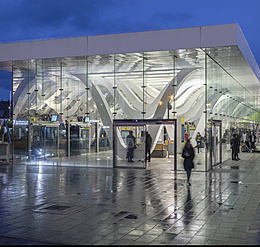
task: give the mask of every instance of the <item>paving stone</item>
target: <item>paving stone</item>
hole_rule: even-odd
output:
[[[3,186],[0,187],[0,236],[0,244],[10,244],[63,245],[227,245],[247,244],[252,245],[260,245],[260,198],[255,196],[260,193],[260,153],[240,153],[241,160],[235,163],[229,160],[207,172],[192,172],[191,177],[192,186],[187,186],[186,175],[183,170],[174,171],[170,169],[124,169],[79,167],[75,166],[58,167],[47,165],[0,165],[0,174],[4,174],[0,179]]]

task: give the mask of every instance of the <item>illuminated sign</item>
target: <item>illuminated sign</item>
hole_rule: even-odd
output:
[[[28,125],[28,120],[14,120],[14,124],[17,125]]]

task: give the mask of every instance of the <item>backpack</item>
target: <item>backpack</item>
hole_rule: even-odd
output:
[[[134,139],[131,137],[127,137],[127,147],[129,148],[133,148],[134,146]]]

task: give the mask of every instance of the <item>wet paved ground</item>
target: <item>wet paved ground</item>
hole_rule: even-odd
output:
[[[209,172],[193,172],[191,176],[191,186],[187,186],[185,171],[174,172],[170,169],[124,169],[69,167],[30,165],[0,165],[0,244],[41,245],[53,244],[72,245],[168,245],[182,244],[203,245],[237,245],[248,244],[252,245],[260,243],[260,153],[240,153],[240,161],[229,160]]]

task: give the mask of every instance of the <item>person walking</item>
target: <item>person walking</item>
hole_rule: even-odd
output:
[[[249,131],[246,131],[245,143],[248,149],[251,149],[250,144],[250,135]]]
[[[126,138],[127,152],[128,163],[129,162],[134,162],[133,160],[134,154],[134,150],[136,143],[135,137],[134,137],[132,129],[131,131],[130,129],[129,134]]]
[[[146,131],[146,159],[149,163],[151,159],[151,153],[152,139],[151,135],[147,132],[149,131]]]
[[[237,141],[236,139],[237,144],[237,148],[236,159],[239,160],[241,159],[238,157],[238,155],[240,152],[240,139],[238,134],[236,134],[236,137]]]
[[[237,151],[238,153],[238,141],[237,134],[235,133],[233,133],[232,138],[230,140],[230,146],[232,150],[232,160],[234,160],[238,161],[237,156],[238,156]]]
[[[199,149],[201,146],[203,138],[200,133],[201,132],[198,132],[196,137],[197,147],[198,152],[199,154]]]
[[[183,165],[187,175],[187,179],[189,186],[191,185],[190,180],[191,171],[194,167],[194,165],[193,160],[195,156],[194,149],[190,141],[190,139],[188,139],[185,144],[182,151],[182,156],[184,159]]]
[[[251,131],[250,140],[251,150],[254,149],[255,149],[256,136],[253,131]]]

